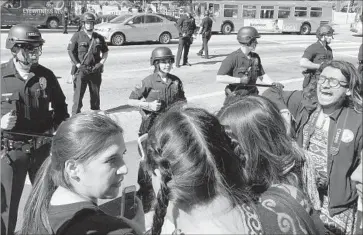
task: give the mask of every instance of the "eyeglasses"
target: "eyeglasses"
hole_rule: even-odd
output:
[[[328,83],[330,87],[334,88],[343,87],[347,88],[348,87],[348,83],[346,82],[339,81],[338,79],[334,78],[329,78],[322,75],[319,75],[317,80],[318,84],[324,84],[327,79],[328,81]]]
[[[24,47],[23,46],[24,51],[29,54],[41,54],[42,52],[42,47],[40,46],[34,46],[28,45]]]

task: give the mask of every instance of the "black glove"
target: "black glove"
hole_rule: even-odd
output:
[[[273,82],[272,85],[278,89],[281,90],[283,90],[284,86],[283,84],[277,82]]]
[[[102,73],[103,71],[103,66],[105,66],[101,63],[97,63],[93,68],[92,70],[93,72],[97,72]]]

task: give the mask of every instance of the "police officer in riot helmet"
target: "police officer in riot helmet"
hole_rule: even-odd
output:
[[[83,105],[82,101],[85,91],[88,85],[90,92],[90,106],[91,110],[100,110],[100,88],[104,64],[108,56],[108,48],[103,36],[93,31],[96,20],[96,17],[93,13],[87,12],[81,16],[81,29],[73,35],[68,45],[68,53],[75,68],[72,72],[75,76],[72,115],[80,112]]]
[[[257,30],[253,27],[247,26],[240,29],[237,34],[237,40],[240,44],[240,48],[226,57],[222,63],[217,74],[217,82],[229,84],[225,89],[226,98],[225,103],[226,104],[231,96],[242,96],[254,94],[258,94],[258,90],[255,85],[258,78],[264,83],[276,85],[283,87],[281,84],[272,82],[274,81],[265,73],[262,65],[261,60],[258,54],[254,52],[258,43],[257,39],[261,37]]]
[[[315,78],[315,73],[322,63],[333,60],[333,53],[331,48],[329,45],[333,38],[334,29],[328,25],[322,25],[317,29],[316,34],[318,41],[309,46],[305,51],[300,61],[300,66],[304,69],[303,74],[304,75],[303,88],[306,88]]]
[[[29,174],[30,181],[33,182],[37,171],[43,162],[49,155],[50,145],[51,139],[46,137],[51,135],[62,121],[69,117],[65,101],[65,97],[56,77],[52,71],[39,64],[39,58],[42,53],[42,48],[44,41],[39,30],[34,26],[23,24],[19,24],[12,27],[9,31],[6,41],[6,48],[10,50],[12,54],[12,58],[7,62],[1,65],[1,129],[2,133],[1,140],[1,182],[5,192],[3,196],[6,200],[6,206],[2,210],[2,222],[5,226],[6,234],[13,234],[17,221],[18,206],[24,185],[27,173]],[[48,109],[51,106],[53,110]]]
[[[175,58],[169,47],[156,47],[151,54],[150,63],[154,68],[154,73],[143,79],[141,85],[137,85],[132,92],[129,98],[128,104],[140,108],[140,112],[142,116],[142,122],[139,131],[139,137],[147,133],[148,133],[158,115],[164,112],[172,106],[179,102],[186,103],[186,98],[184,93],[182,81],[174,75],[170,74]],[[152,202],[155,197],[151,182],[151,178],[148,173],[144,168],[144,164],[142,161],[139,168],[138,181],[141,189],[137,192],[142,201],[145,213],[151,209]]]

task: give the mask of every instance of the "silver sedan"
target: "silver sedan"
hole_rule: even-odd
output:
[[[151,41],[158,41],[163,44],[169,43],[171,39],[180,37],[174,22],[166,18],[159,15],[148,13],[141,13],[139,14],[127,14],[119,16],[107,23],[103,23],[95,25],[95,31],[103,36],[107,42],[113,45],[121,46],[126,42]]]

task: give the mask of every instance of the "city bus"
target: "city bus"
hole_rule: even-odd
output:
[[[212,16],[213,24],[212,31],[221,32],[224,34],[229,34],[234,31],[238,31],[243,26],[254,26],[258,31],[268,33],[288,33],[293,32],[305,35],[316,32],[317,28],[321,25],[332,23],[333,15],[333,8],[331,2],[315,1],[233,1],[217,0],[211,1],[201,0],[193,0],[192,5],[197,24],[202,20],[204,11],[208,10]]]
[[[70,0],[55,1],[35,0],[8,0],[6,1],[0,1],[1,7],[1,25],[5,25],[10,26],[25,22],[29,24],[36,25],[45,26],[49,28],[58,28],[58,26],[62,24],[63,16],[63,10],[65,6],[70,3]]]

